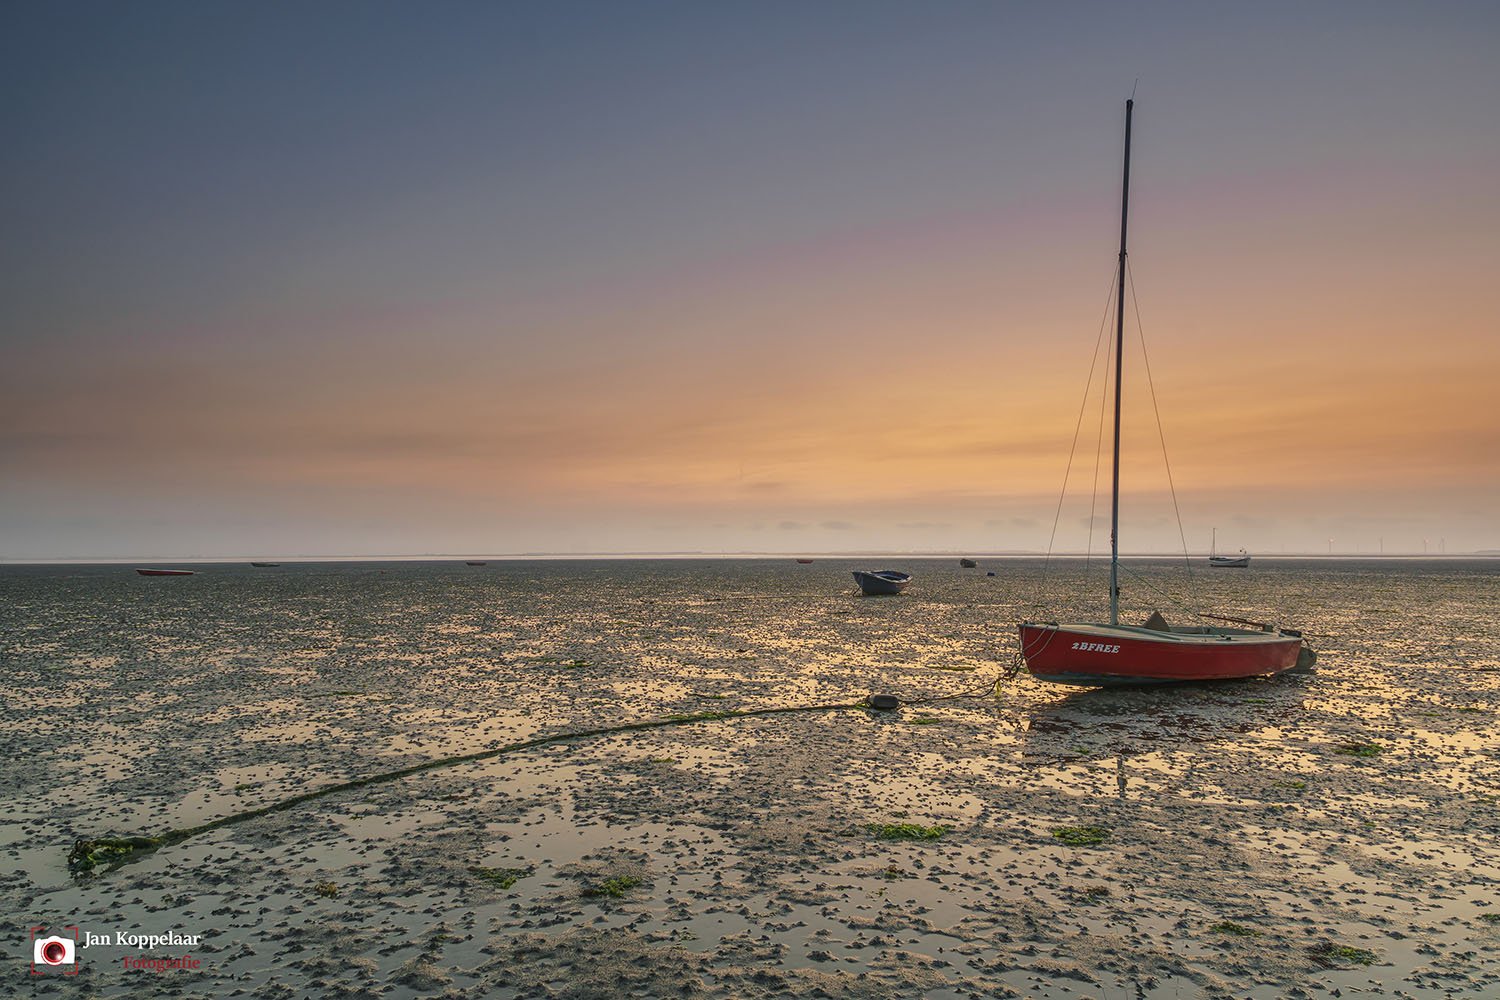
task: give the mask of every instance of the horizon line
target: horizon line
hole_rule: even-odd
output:
[[[471,553],[304,554],[272,555],[265,554],[203,555],[0,557],[0,565],[108,565],[158,562],[169,563],[218,564],[278,560],[288,562],[361,562],[578,560],[591,559],[791,559],[904,558],[919,559],[960,558],[1019,559],[1035,558],[1108,560],[1108,554],[1073,551],[1049,553],[1036,550],[1002,550],[983,552],[952,550],[904,550],[774,551],[642,550],[638,551]],[[1387,553],[1347,552],[1324,553],[1301,551],[1252,554],[1252,558],[1331,559],[1439,559],[1500,557],[1500,549],[1483,549],[1464,552],[1391,552]],[[1207,559],[1211,553],[1153,552],[1120,553],[1121,559]]]

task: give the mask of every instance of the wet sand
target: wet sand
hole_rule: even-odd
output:
[[[1012,561],[903,561],[917,580],[902,598],[859,598],[844,560],[788,561],[206,567],[194,578],[139,579],[126,567],[0,568],[0,654],[13,684],[0,717],[6,819],[0,825],[0,894],[23,969],[27,925],[76,923],[86,930],[199,934],[198,968],[155,973],[120,968],[121,949],[87,948],[78,978],[38,977],[27,990],[53,995],[587,997],[1473,997],[1500,996],[1500,602],[1500,563],[1260,563],[1251,572],[1197,573],[1208,606],[1303,626],[1321,654],[1316,673],[1264,682],[1150,691],[1068,691],[1016,677],[989,695],[874,712],[839,711],[707,721],[573,742],[413,776],[209,833],[90,879],[70,879],[63,859],[74,837],[180,828],[332,783],[540,735],[683,714],[853,701],[875,691],[919,698],[981,689],[1011,666],[1013,623],[1038,606],[1094,615],[1081,565]],[[934,840],[880,840],[878,826],[946,827]],[[1158,586],[1180,589],[1179,570],[1142,562],[1132,571]],[[1100,827],[1103,843],[1070,847],[1053,834],[1063,827]],[[1136,586],[1131,615],[1151,610]]]

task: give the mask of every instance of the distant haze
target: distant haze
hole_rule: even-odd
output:
[[[1060,515],[1057,500],[1116,260],[1123,103],[1137,89],[1131,263],[1184,532],[1179,534],[1131,308],[1122,547],[1128,551],[1220,550],[1374,553],[1500,550],[1500,110],[1500,5],[1467,3],[1185,5],[916,3],[10,3],[1,10],[0,559],[171,555],[706,551],[1029,551],[1057,549],[1108,548],[1108,471],[1096,381]]]

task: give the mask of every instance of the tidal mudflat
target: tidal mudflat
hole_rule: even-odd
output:
[[[47,995],[495,997],[957,997],[1114,998],[1375,996],[1441,998],[1500,996],[1500,561],[1281,561],[1257,558],[1251,571],[1194,572],[1203,607],[1303,627],[1321,656],[1315,673],[1265,682],[1130,692],[1070,691],[1009,678],[1015,620],[1071,600],[1078,615],[1097,615],[1099,566],[1021,560],[901,562],[917,579],[901,598],[858,597],[847,560],[750,560],[203,566],[194,577],[146,579],[121,566],[0,567],[0,656],[8,686],[0,721],[4,818],[0,822],[0,900],[12,933],[13,981]],[[674,716],[678,725],[556,743],[327,797],[188,839],[87,879],[70,876],[65,858],[74,838],[180,829],[344,781],[530,738]],[[32,924],[114,933],[195,934],[197,969],[127,970],[125,949],[84,948],[77,978],[25,977]],[[1186,586],[1180,565],[1132,561],[1125,599],[1140,618]],[[875,691],[931,701],[886,713],[844,709],[747,717],[704,717],[781,706],[850,704]]]

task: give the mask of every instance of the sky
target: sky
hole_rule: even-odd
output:
[[[0,559],[603,552],[1108,551],[1108,442],[1099,467],[1100,371],[1085,395],[1117,262],[1124,100],[1135,93],[1121,528],[1123,552],[1230,551],[1371,553],[1500,550],[1500,60],[1500,6],[1487,3],[1033,4],[989,2],[277,3],[14,1],[0,18]]]

